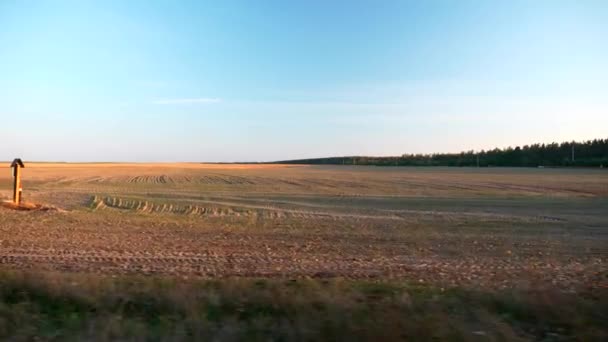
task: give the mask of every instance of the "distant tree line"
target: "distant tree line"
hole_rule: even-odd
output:
[[[570,166],[593,167],[608,167],[608,139],[596,139],[588,141],[525,145],[521,147],[496,148],[492,150],[475,152],[471,151],[456,153],[418,154],[405,154],[401,156],[388,157],[356,156],[322,158],[282,161],[276,163],[299,164],[360,165],[393,166],[471,166],[487,167],[496,166],[521,167],[563,167]]]

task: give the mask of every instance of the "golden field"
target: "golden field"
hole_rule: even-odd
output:
[[[599,169],[437,168],[204,164],[107,164],[27,163],[23,173],[24,199],[33,210],[17,210],[0,206],[0,338],[16,340],[262,340],[544,340],[604,340],[608,335],[604,325],[608,299],[608,173]],[[12,181],[8,168],[0,177],[0,200],[9,201]]]
[[[161,274],[201,277],[245,276],[380,279],[404,279],[447,286],[470,284],[493,287],[507,287],[529,282],[553,284],[565,288],[606,285],[603,274],[608,250],[608,174],[599,170],[532,169],[414,168],[208,164],[73,164],[30,163],[23,171],[24,200],[42,204],[55,210],[20,212],[0,208],[0,262],[9,267],[96,273]],[[10,199],[10,175],[8,170],[0,179],[5,199]]]

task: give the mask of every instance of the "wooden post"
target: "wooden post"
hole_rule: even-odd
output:
[[[13,191],[13,202],[18,205],[21,203],[22,188],[21,185],[21,168],[24,168],[24,165],[21,159],[17,158],[12,162],[11,167],[13,171],[14,182]]]

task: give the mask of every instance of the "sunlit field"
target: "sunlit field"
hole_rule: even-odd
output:
[[[39,210],[23,211],[0,208],[0,258],[5,274],[2,310],[13,310],[15,305],[24,305],[22,316],[51,315],[39,301],[58,303],[58,320],[50,331],[64,337],[100,336],[86,329],[114,322],[104,333],[107,338],[130,338],[146,326],[150,338],[166,336],[213,338],[274,338],[329,339],[346,336],[432,339],[437,337],[531,339],[581,337],[580,329],[589,329],[586,336],[591,339],[607,336],[600,322],[605,319],[608,245],[608,173],[599,169],[442,168],[187,164],[46,164],[27,164],[23,172],[23,200],[43,205]],[[16,319],[0,322],[0,333],[6,336],[47,336],[40,326],[20,327]],[[8,171],[0,176],[1,196],[9,201],[12,180]],[[168,321],[147,316],[147,305]],[[582,314],[580,321],[568,321],[569,314]],[[449,313],[450,317],[445,326],[436,322]],[[376,331],[372,320],[384,320]],[[93,315],[90,310],[99,310],[105,315]],[[414,312],[425,313],[413,320]]]

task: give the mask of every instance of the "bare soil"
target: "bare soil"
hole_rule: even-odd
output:
[[[602,170],[523,169],[320,167],[269,165],[141,164],[26,164],[23,174],[24,200],[62,210],[21,212],[0,207],[0,263],[12,269],[37,269],[110,274],[148,274],[205,277],[251,276],[281,278],[313,278],[397,279],[446,287],[466,285],[488,288],[520,287],[545,285],[573,291],[583,288],[608,289],[608,173]],[[0,179],[0,198],[9,199],[11,180],[7,171]]]

